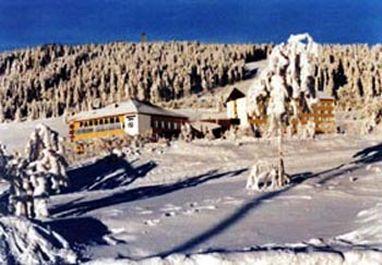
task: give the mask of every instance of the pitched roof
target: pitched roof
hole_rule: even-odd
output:
[[[235,100],[239,98],[245,97],[246,95],[245,90],[245,92],[236,87],[232,87],[226,95],[224,103],[226,103],[230,101]]]
[[[152,104],[148,102],[144,102],[134,99],[130,99],[130,100],[122,102],[109,105],[103,108],[93,110],[84,112],[81,112],[70,117],[69,120],[84,120],[103,117],[113,116],[127,114],[129,113],[134,114],[143,114],[165,116],[175,117],[188,118],[186,116],[173,111],[168,110]]]

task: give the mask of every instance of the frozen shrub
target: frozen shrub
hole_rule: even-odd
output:
[[[184,123],[186,124],[182,124],[181,128],[180,139],[181,139],[187,142],[191,142],[192,141],[194,137],[191,125],[188,123]]]
[[[273,190],[279,187],[278,179],[279,173],[285,174],[285,172],[278,172],[279,168],[266,162],[261,160],[260,160],[251,167],[250,175],[247,177],[246,189],[251,190],[264,191],[269,190]],[[289,183],[289,178],[286,176],[282,180],[286,182],[281,184],[283,186]]]

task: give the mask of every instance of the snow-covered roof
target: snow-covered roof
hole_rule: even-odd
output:
[[[265,59],[262,60],[253,62],[246,63],[245,65],[245,69],[248,71],[261,70],[267,66],[268,61]]]
[[[238,98],[245,97],[248,91],[250,86],[249,86],[238,88],[234,86],[230,88],[226,94],[225,99],[225,103],[231,100],[235,100]],[[317,98],[320,99],[327,99],[334,100],[334,98],[323,91],[317,91]]]
[[[234,86],[232,86],[228,91],[225,96],[224,99],[224,103],[226,103],[230,101],[235,100],[239,98],[245,97],[247,91],[243,91],[243,90],[238,88]]]
[[[222,120],[227,119],[226,112],[204,112],[206,113],[202,113],[199,117],[200,120]]]
[[[334,100],[334,97],[330,96],[324,92],[322,91],[317,91],[317,98],[320,99],[329,99]]]
[[[109,105],[103,108],[93,110],[79,113],[74,115],[69,118],[70,121],[77,120],[86,120],[95,118],[113,116],[127,114],[143,114],[165,116],[175,117],[188,118],[186,116],[173,111],[168,110],[152,104],[147,102],[143,102],[135,99],[130,99],[130,100],[122,102]]]
[[[197,130],[203,131],[203,129],[207,129],[211,131],[216,129],[220,129],[221,127],[222,126],[216,123],[207,122],[203,121],[194,121],[190,123],[193,128]]]

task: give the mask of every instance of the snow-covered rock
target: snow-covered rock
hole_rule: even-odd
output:
[[[0,217],[0,259],[2,264],[23,264],[27,265],[58,264],[75,264],[77,261],[77,255],[70,249],[69,245],[61,236],[54,232],[27,219],[18,217]]]

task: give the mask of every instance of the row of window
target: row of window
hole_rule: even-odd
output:
[[[324,101],[320,100],[318,105],[323,106],[334,106],[334,102],[332,101]]]
[[[312,121],[321,122],[334,122],[334,117],[330,116],[331,117],[320,117],[322,116],[317,117],[307,116],[309,117],[305,117],[301,119],[303,122],[308,120]]]
[[[118,117],[105,117],[107,118],[102,118],[85,121],[80,121],[79,127],[81,128],[95,126],[100,125],[113,124],[118,123],[120,122]]]
[[[165,121],[152,120],[151,125],[153,128],[158,129],[178,130],[179,130],[181,125],[177,122]]]
[[[318,117],[317,120],[320,121],[330,122],[334,121],[334,118],[332,117]]]
[[[301,115],[308,117],[316,116],[327,115],[334,116],[333,111],[329,110],[323,110],[319,111],[315,110],[314,112],[310,113],[304,113]]]
[[[334,111],[334,108],[313,108],[314,112],[321,112],[325,111],[332,112]]]
[[[90,127],[81,128],[76,131],[76,133],[81,134],[89,133],[94,132],[98,132],[111,130],[124,129],[124,124],[118,123],[113,123],[115,124],[110,124],[94,126]]]
[[[321,123],[320,125],[319,123],[319,128],[325,129],[334,128],[335,128],[335,125],[332,123]]]
[[[333,114],[333,110],[329,110],[325,109],[327,110],[320,110],[314,112],[317,114]]]

